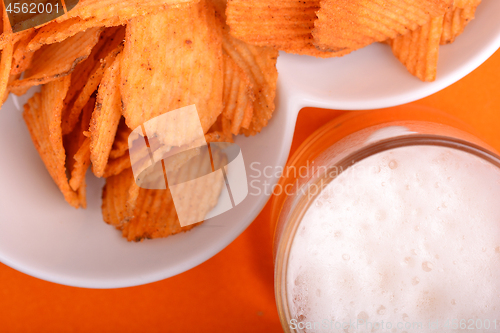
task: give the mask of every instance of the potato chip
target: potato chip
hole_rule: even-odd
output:
[[[181,227],[178,217],[177,210],[181,214],[185,214],[194,220],[202,220],[211,209],[217,204],[218,198],[224,185],[224,180],[221,173],[213,173],[214,177],[204,177],[195,182],[183,182],[184,178],[189,179],[193,172],[211,173],[211,168],[210,157],[207,150],[204,153],[196,157],[187,164],[185,168],[181,168],[173,177],[179,180],[180,186],[177,190],[193,200],[182,200],[183,205],[175,207],[170,190],[152,190],[140,189],[132,219],[129,222],[122,224],[123,236],[130,241],[140,241],[146,238],[150,239],[170,236],[191,229],[199,224],[193,224],[185,227]],[[214,163],[220,164],[222,160],[226,158],[223,154],[214,154]],[[210,168],[207,170],[200,170],[200,168]],[[193,210],[193,204],[197,206]]]
[[[129,153],[127,152],[122,156],[118,158],[114,159],[109,159],[104,172],[103,177],[106,178],[120,174],[123,170],[130,168],[131,168],[131,163]]]
[[[149,239],[165,237],[190,230],[198,224],[193,224],[185,227],[181,227],[178,219],[170,192],[167,190],[147,190],[141,189],[136,202],[137,206],[134,212],[134,217],[128,222],[123,225],[122,230],[122,234],[127,240],[139,242],[145,239]]]
[[[119,174],[106,179],[106,184],[103,189],[102,200],[102,212],[104,221],[111,225],[119,228],[124,223],[131,219],[135,207],[135,203],[138,197],[139,189],[135,184],[132,171],[130,168],[124,170]]]
[[[222,111],[222,55],[220,26],[215,17],[215,11],[209,2],[202,0],[199,4],[178,8],[171,8],[156,14],[131,20],[127,27],[125,46],[120,70],[121,74],[121,94],[124,106],[124,116],[129,127],[134,129],[151,119],[167,112],[195,104],[204,132],[208,130]],[[190,143],[197,130],[198,124],[172,124],[172,130],[162,128],[164,144],[170,145],[174,142]]]
[[[17,94],[32,86],[47,83],[69,74],[73,71],[76,65],[87,58],[98,41],[101,28],[93,28],[83,32],[81,32],[70,38],[60,43],[45,46],[36,52],[34,56],[35,60],[30,68],[26,71],[23,79],[13,82],[11,86],[11,91]]]
[[[275,100],[278,72],[277,74],[276,64],[279,53],[274,48],[250,45],[232,36],[229,32],[229,27],[223,22],[218,22],[222,25],[223,33],[223,49],[236,64],[247,76],[253,88],[255,99],[253,105],[252,116],[248,113],[244,116],[240,131],[246,135],[254,135],[262,130],[268,123],[275,109],[274,98]],[[218,17],[223,17],[223,14],[218,12]]]
[[[201,149],[201,153],[189,160],[189,162],[172,172],[166,170],[170,193],[174,198],[176,214],[180,220],[180,225],[184,226],[204,220],[207,215],[217,204],[223,188],[225,188],[225,181],[223,173],[220,168],[227,165],[227,156],[215,145],[207,149]],[[165,160],[165,165],[170,164],[169,160]]]
[[[128,143],[128,138],[132,130],[127,126],[123,117],[122,117],[119,123],[115,138],[113,144],[111,151],[109,154],[109,158],[114,159],[118,158],[122,156],[127,152],[129,148]]]
[[[71,173],[71,178],[69,183],[72,189],[76,191],[80,188],[84,180],[86,172],[90,164],[90,138],[86,138],[82,144],[80,148],[74,156],[75,163],[73,169]]]
[[[443,27],[443,31],[441,39],[441,45],[453,43],[456,37],[457,37],[462,33],[469,22],[474,19],[477,6],[480,4],[480,0],[465,0],[460,1],[455,1],[454,8],[446,13],[444,17]]]
[[[276,67],[278,52],[272,48],[268,47],[262,47],[250,45],[231,36],[225,32],[223,43],[224,50],[247,75],[253,87],[255,98],[253,105],[253,113],[250,125],[246,127],[243,125],[241,131],[246,135],[254,135],[262,130],[268,123],[275,109],[274,98],[275,100],[278,73]]]
[[[121,20],[129,20],[135,17],[151,14],[167,8],[181,7],[179,6],[198,2],[198,0],[80,0],[76,6],[66,14],[56,19],[59,22],[75,17],[79,17],[83,19],[88,19],[92,17],[108,18],[117,17]]]
[[[128,190],[128,195],[127,200],[125,204],[125,213],[124,217],[121,222],[126,223],[130,221],[134,216],[135,207],[137,206],[137,203],[140,192],[140,188],[134,180],[133,183],[132,181]]]
[[[121,98],[119,89],[120,79],[119,67],[120,63],[119,61],[120,57],[117,57],[113,63],[106,69],[99,87],[96,106],[92,117],[90,129],[91,136],[90,149],[90,157],[94,174],[98,177],[102,177],[104,173],[113,144],[122,113]]]
[[[97,62],[88,80],[82,90],[81,90],[72,104],[70,109],[68,109],[64,116],[62,128],[63,134],[71,132],[79,117],[84,105],[87,103],[90,97],[97,89],[103,77],[105,70],[114,63],[116,56],[123,50],[121,45],[113,51],[109,53],[103,61]]]
[[[419,78],[423,81],[434,81],[437,73],[437,64],[439,56],[439,45],[453,42],[456,37],[462,33],[468,22],[474,18],[475,9],[481,0],[459,0],[454,3],[454,8],[450,9],[442,16],[434,17],[426,24],[416,29],[394,39],[389,42],[396,56],[407,68],[411,73]]]
[[[230,132],[235,135],[238,135],[244,121],[248,128],[251,118],[253,114],[253,104],[255,100],[255,97],[252,85],[247,75],[234,61],[227,53],[224,53],[224,90],[223,94],[224,108],[222,114],[225,117],[230,121]]]
[[[250,125],[252,121],[253,115],[253,105],[250,109],[250,107],[246,109],[243,115],[243,118],[240,125],[240,131],[241,133],[241,128],[248,130]]]
[[[410,73],[423,81],[430,82],[436,80],[437,66],[439,55],[439,48],[443,27],[443,20],[444,16],[439,16],[431,19],[428,23],[417,29],[394,39],[391,44],[394,55],[405,65]]]
[[[409,0],[402,2],[398,0],[321,0],[321,7],[317,14],[318,18],[313,31],[316,46],[321,50],[329,51],[355,50],[373,43],[395,38],[399,35],[403,35],[427,23],[431,17],[441,16],[452,7],[453,0]]]
[[[33,58],[34,52],[28,51],[28,44],[35,34],[34,32],[27,35],[22,38],[15,44],[12,62],[11,70],[10,74],[13,75],[21,74],[23,72],[30,66]]]
[[[95,103],[95,99],[91,99],[85,107],[78,125],[70,134],[63,136],[63,143],[66,154],[66,166],[67,172],[70,176],[69,185],[77,194],[82,208],[86,208],[86,185],[85,178],[86,172],[90,164],[89,149],[89,139],[85,134],[89,127],[90,119]]]
[[[273,0],[256,0],[252,1],[240,0],[229,0],[227,7],[227,22],[231,29],[231,35],[252,45],[267,46],[290,53],[309,55],[324,58],[342,56],[350,51],[334,52],[324,52],[317,49],[313,44],[312,31],[314,27],[314,23],[317,18],[316,12],[320,9],[320,0],[306,0],[302,1],[292,0],[277,1]]]
[[[70,117],[70,112],[75,101],[76,96],[78,96],[88,81],[93,69],[97,66],[100,61],[107,56],[109,52],[119,46],[123,40],[124,32],[124,27],[112,27],[104,30],[99,37],[99,41],[93,49],[89,57],[77,65],[75,69],[72,73],[72,79],[69,91],[65,99],[63,113],[63,123]]]
[[[85,107],[79,124],[70,134],[64,137],[64,146],[66,150],[67,159],[66,166],[70,176],[69,184],[73,190],[78,192],[81,186],[85,186],[85,176],[90,163],[90,139],[84,134],[88,131],[90,124],[90,119],[94,110],[95,98],[91,98]],[[79,193],[80,198],[83,203],[82,206],[86,205],[86,197]]]
[[[89,129],[90,125],[90,121],[94,108],[96,100],[93,96],[84,108],[84,109],[77,125],[72,132],[64,136],[64,145],[68,158],[71,163],[67,163],[70,170],[74,161],[72,157],[76,154],[88,136],[86,133]]]
[[[32,40],[28,43],[28,50],[32,52],[36,51],[44,45],[47,45],[61,42],[68,38],[73,36],[82,31],[84,31],[90,28],[101,27],[108,27],[121,25],[126,23],[126,21],[121,20],[117,17],[113,17],[104,19],[93,17],[86,19],[82,19],[78,17],[75,17],[61,22],[53,21],[36,31],[36,34]]]
[[[77,209],[80,205],[80,200],[76,193],[70,188],[66,173],[65,162],[66,158],[61,129],[61,114],[64,97],[68,89],[70,82],[70,76],[66,76],[42,86],[41,92],[34,95],[25,106],[23,115],[35,146],[39,153],[50,175],[63,194],[67,202]]]

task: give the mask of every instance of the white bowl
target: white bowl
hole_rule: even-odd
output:
[[[326,60],[282,54],[277,65],[280,73],[276,113],[268,127],[256,137],[237,139],[246,163],[250,195],[234,209],[208,221],[189,232],[164,239],[133,243],[126,242],[117,231],[103,222],[100,209],[103,181],[88,176],[88,210],[75,210],[67,205],[47,172],[32,143],[20,112],[10,97],[0,111],[0,150],[2,157],[0,168],[0,211],[0,261],[27,274],[46,280],[67,285],[92,288],[113,288],[139,285],[167,278],[185,271],[205,261],[220,251],[241,234],[263,208],[279,175],[279,171],[287,159],[298,113],[301,108],[308,106],[350,110],[388,107],[413,101],[437,92],[471,72],[496,51],[500,45],[500,0],[484,0],[477,13],[476,18],[454,44],[442,47],[437,80],[432,83],[424,83],[411,76],[392,55],[388,46],[379,44],[368,47],[343,58]]]

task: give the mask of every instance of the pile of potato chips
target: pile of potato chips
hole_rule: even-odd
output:
[[[195,104],[207,142],[232,142],[234,135],[255,135],[265,127],[273,114],[277,80],[276,62],[279,50],[325,58],[342,56],[375,42],[385,42],[391,46],[395,55],[412,74],[425,81],[435,80],[439,45],[453,42],[474,15],[479,0],[264,0],[80,0],[76,6],[50,22],[29,29],[30,22],[17,21],[14,34],[4,7],[0,35],[0,95],[4,102],[10,92],[21,96],[32,87],[41,86],[24,107],[24,118],[34,143],[49,173],[69,204],[76,208],[86,207],[86,173],[90,166],[95,176],[106,178],[102,207],[104,220],[121,231],[128,240],[164,237],[190,229],[195,225],[181,227],[170,191],[139,188],[131,168],[128,140],[132,130],[167,112]],[[222,179],[216,179],[220,183],[204,184],[202,188],[186,188],[186,195],[193,195],[201,205],[198,212],[202,215],[214,207],[220,192]],[[187,158],[206,162],[209,156],[198,151]],[[225,156],[211,156],[213,169],[213,159],[224,160]],[[172,136],[185,127],[181,123]],[[144,138],[152,142],[156,138]],[[174,165],[185,163],[179,160]]]
[[[231,36],[225,21],[226,0],[81,0],[74,9],[44,25],[13,33],[4,9],[1,43],[0,89],[4,101],[9,91],[20,96],[34,86],[41,86],[41,90],[32,96],[24,107],[24,118],[34,143],[48,171],[69,204],[76,208],[86,207],[86,171],[90,166],[95,176],[107,178],[103,194],[102,208],[104,220],[119,229],[128,240],[163,237],[193,228],[180,226],[170,191],[139,189],[132,174],[128,139],[132,130],[153,118],[184,106],[196,105],[207,142],[232,142],[235,134],[255,135],[266,126],[273,113],[277,78],[276,62],[279,52],[271,48],[250,45]],[[190,194],[203,195],[201,213],[209,211],[217,202],[223,180],[216,184],[205,184],[205,188],[191,189]],[[199,155],[200,161],[208,157]]]
[[[254,45],[271,47],[288,52],[326,58],[343,56],[375,42],[385,42],[391,46],[394,54],[406,67],[409,72],[423,81],[435,81],[440,45],[451,43],[462,33],[465,27],[474,17],[475,11],[481,0],[300,0],[228,0],[227,9],[227,20],[233,36]]]

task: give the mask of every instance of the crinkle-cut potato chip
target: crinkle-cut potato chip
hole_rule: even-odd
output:
[[[199,223],[190,225],[185,227],[181,227],[170,190],[152,190],[140,189],[132,219],[121,226],[122,231],[125,238],[130,241],[140,241],[144,239],[151,239],[165,237],[189,230],[198,225]],[[216,205],[224,183],[222,173],[214,173],[215,177],[205,177],[200,179],[196,182],[184,182],[178,186],[183,186],[179,190],[185,195],[192,198],[187,205],[188,201],[184,200],[186,204],[176,208],[183,214],[187,214],[195,220],[202,220],[211,209]],[[198,155],[176,173],[173,177],[178,178],[180,183],[184,178],[188,179],[193,172],[200,172],[200,168],[211,168],[211,163],[206,163],[210,158],[207,151],[201,155]],[[213,163],[224,163],[219,161],[227,158],[222,154],[214,154],[213,158],[217,160]],[[210,173],[210,169],[204,173]],[[130,173],[126,175],[130,178]]]
[[[132,169],[129,168],[124,170],[120,174],[106,178],[106,184],[103,189],[102,198],[102,212],[104,221],[109,224],[118,228],[132,217],[138,195],[139,189],[134,181]]]
[[[22,38],[15,44],[11,70],[10,74],[13,75],[21,74],[23,72],[30,66],[33,58],[34,52],[31,52],[28,48],[28,44],[35,34],[34,32],[27,35]]]
[[[439,49],[441,37],[443,30],[443,16],[439,16],[433,18],[426,24],[413,31],[392,40],[391,46],[394,54],[407,68],[410,73],[423,81],[431,82],[435,80],[437,71],[437,66],[439,55]]]
[[[199,4],[168,9],[157,14],[136,18],[129,22],[126,33],[125,46],[121,63],[121,94],[124,106],[123,114],[129,127],[134,129],[151,119],[170,111],[192,105],[196,106],[204,132],[208,130],[222,111],[222,39],[220,25],[216,20],[213,6],[207,0],[202,0]],[[170,146],[174,142],[186,144],[192,141],[197,132],[199,124],[177,124],[171,124],[172,130],[162,128],[164,144]],[[148,131],[154,132],[156,130],[153,125]]]
[[[317,14],[318,18],[315,22],[313,33],[315,44],[320,50],[329,51],[356,50],[373,43],[395,38],[399,35],[403,35],[427,23],[433,17],[444,15],[452,6],[454,0],[408,0],[404,1],[394,0],[321,0],[321,7]]]
[[[53,21],[36,31],[36,34],[30,42],[29,40],[28,49],[32,52],[36,51],[44,45],[52,44],[64,41],[64,40],[90,28],[101,27],[109,27],[121,25],[127,22],[116,17],[112,17],[103,19],[99,17],[91,17],[87,19],[82,19],[78,17],[75,17],[61,22]]]
[[[219,20],[222,25],[223,33],[223,49],[239,67],[239,68],[245,72],[251,83],[254,91],[255,99],[253,106],[253,113],[251,121],[245,120],[243,124],[240,132],[248,136],[257,134],[267,125],[275,109],[275,105],[274,101],[276,92],[278,73],[276,68],[276,64],[279,52],[273,48],[250,45],[232,36],[229,32],[229,28],[223,21]],[[220,12],[218,17],[225,17]]]
[[[85,174],[90,164],[90,139],[86,138],[80,148],[74,156],[75,163],[73,169],[71,173],[70,185],[73,190],[77,191],[82,184],[85,178]]]
[[[108,159],[108,161],[103,177],[106,178],[120,174],[122,171],[128,168],[131,168],[131,164],[130,157],[128,152],[127,151],[124,155],[118,158],[114,159]]]
[[[151,14],[167,8],[179,7],[187,4],[196,3],[200,0],[80,0],[78,4],[70,11],[66,14],[56,19],[59,22],[75,17],[79,17],[83,19],[94,17],[106,18],[117,17],[121,20],[129,20],[135,17]]]
[[[17,94],[32,86],[48,83],[72,72],[77,64],[86,59],[91,53],[93,47],[97,44],[102,27],[87,29],[85,32],[81,32],[70,38],[60,43],[49,45],[43,47],[35,53],[33,62],[31,67],[26,71],[23,79],[13,82],[10,88],[13,93]]]
[[[443,32],[441,38],[441,45],[453,43],[456,37],[463,33],[464,30],[468,23],[475,18],[475,12],[477,7],[481,1],[479,0],[463,0],[461,1],[455,1],[454,8],[446,13],[444,17],[443,26]]]
[[[66,109],[62,125],[63,134],[70,133],[77,122],[80,115],[81,111],[97,88],[103,77],[105,72],[114,62],[116,58],[123,48],[121,44],[114,50],[109,53],[103,60],[96,63],[85,85],[76,97],[70,108]]]
[[[109,52],[118,47],[123,40],[125,28],[120,26],[106,29],[103,31],[99,37],[99,42],[96,44],[88,58],[77,65],[72,73],[72,81],[67,95],[64,102],[63,119],[63,124],[70,115],[71,110],[76,98],[87,83],[93,70],[103,58],[107,56]]]
[[[133,217],[130,221],[123,224],[122,229],[122,235],[129,241],[134,241],[138,242],[144,239],[150,239],[166,237],[190,230],[199,224],[193,224],[185,227],[181,227],[176,213],[174,204],[169,190],[150,190],[140,189]]]
[[[68,155],[68,158],[73,155],[78,151],[85,140],[88,136],[84,134],[89,130],[90,122],[91,117],[93,112],[96,100],[93,96],[85,106],[81,118],[71,133],[64,135],[64,144],[66,152],[66,155]]]
[[[225,184],[223,173],[219,168],[227,165],[227,157],[220,149],[203,149],[201,153],[190,160],[185,164],[174,172],[167,171],[167,175],[170,192],[174,199],[176,213],[180,221],[180,225],[184,226],[203,221],[209,212],[217,205],[220,195]],[[163,237],[161,234],[156,237]]]
[[[223,46],[224,50],[247,75],[251,82],[254,92],[256,98],[253,104],[253,113],[250,125],[246,127],[242,126],[241,132],[248,136],[257,134],[267,125],[275,109],[274,98],[275,100],[278,72],[277,74],[276,64],[278,55],[278,51],[268,47],[262,47],[250,45],[233,37],[228,34],[224,34]]]
[[[77,192],[78,200],[79,198],[81,208],[85,209],[87,208],[86,193],[87,193],[86,188],[86,182],[85,178],[83,178],[81,184],[78,189]]]
[[[314,27],[314,23],[317,18],[316,12],[320,9],[320,0],[255,0],[251,1],[245,0],[228,0],[227,9],[227,21],[233,36],[252,45],[267,46],[290,53],[301,54],[325,58],[343,56],[351,51],[345,50],[338,52],[325,52],[317,49],[313,44],[312,31]]]
[[[255,100],[255,97],[252,85],[247,75],[234,61],[227,53],[224,53],[224,90],[223,95],[224,107],[222,115],[231,121],[231,131],[233,135],[238,135],[243,124],[247,127],[249,126],[253,113],[253,104]]]
[[[441,16],[434,17],[429,22],[413,31],[407,33],[394,39],[389,42],[396,57],[407,67],[408,71],[419,78],[423,81],[430,82],[436,80],[437,70],[437,64],[439,56],[439,45],[452,43],[458,35],[462,33],[466,25],[474,18],[475,11],[481,0],[460,0],[454,2],[454,7]]]
[[[86,84],[97,62],[91,54],[87,59],[78,64],[74,70],[71,75],[71,84],[68,92],[65,98],[62,119],[62,123],[66,122],[76,97],[77,97],[83,88]],[[94,53],[94,51],[91,52]]]
[[[92,162],[92,167],[94,174],[98,177],[102,177],[104,173],[115,138],[122,113],[121,98],[119,88],[120,83],[119,60],[119,55],[110,66],[105,71],[98,90],[96,107],[92,116],[90,127],[91,138],[90,147],[90,158]]]
[[[122,117],[119,122],[118,128],[114,140],[111,150],[109,154],[109,158],[114,159],[118,158],[122,156],[127,152],[129,148],[128,143],[128,138],[132,130],[127,126],[123,117]]]
[[[35,146],[49,173],[63,194],[67,202],[75,208],[79,208],[81,204],[78,195],[70,187],[66,173],[65,163],[66,158],[61,129],[61,114],[64,97],[68,89],[70,82],[70,76],[66,76],[42,86],[40,93],[36,93],[28,102],[24,107],[24,118]]]
[[[79,124],[72,132],[64,137],[64,145],[67,157],[66,167],[70,176],[69,184],[71,188],[79,194],[81,204],[84,209],[86,205],[86,199],[84,193],[79,192],[82,186],[85,186],[85,178],[86,172],[90,164],[90,139],[85,134],[90,125],[90,119],[94,110],[95,100],[93,97],[85,107]]]
[[[80,121],[73,131],[67,135],[63,136],[63,143],[66,154],[66,166],[70,186],[77,194],[82,208],[86,208],[87,204],[86,199],[86,183],[85,178],[86,172],[90,164],[90,152],[89,148],[90,142],[88,137],[86,134],[90,125],[90,119],[94,109],[95,102],[95,98],[91,98],[84,108]]]

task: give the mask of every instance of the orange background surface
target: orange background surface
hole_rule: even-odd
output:
[[[274,300],[272,247],[269,223],[270,208],[268,204],[250,227],[223,251],[208,261],[189,271],[169,279],[143,286],[112,290],[95,290],[75,288],[54,284],[31,277],[0,264],[0,332],[187,332],[282,332]],[[456,116],[469,124],[480,134],[482,139],[500,151],[500,50],[479,68],[465,78],[445,90],[415,103],[437,108]],[[292,148],[292,153],[302,141],[325,123],[342,113],[341,111],[305,109],[300,113]]]

